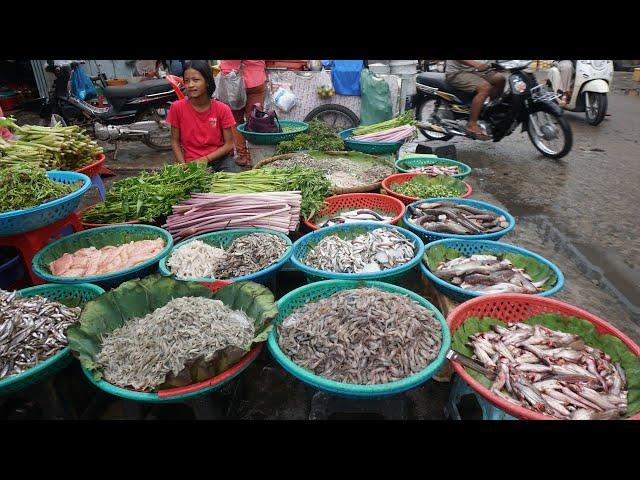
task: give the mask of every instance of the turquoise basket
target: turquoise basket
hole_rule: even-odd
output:
[[[297,121],[283,120],[278,122],[283,129],[286,127],[295,128],[296,130],[290,132],[274,133],[262,133],[246,131],[246,123],[240,124],[237,128],[240,133],[251,143],[265,145],[275,145],[283,141],[290,140],[294,138],[298,135],[305,132],[309,129],[309,125],[305,122]]]
[[[349,149],[371,154],[392,154],[398,152],[405,141],[391,142],[373,142],[349,139],[351,138],[354,128],[344,130],[339,133],[340,138],[344,141],[345,146]]]
[[[66,367],[72,360],[70,348],[66,347],[51,357],[31,368],[19,374],[10,376],[0,381],[0,396],[14,394],[54,375]],[[62,302],[70,300],[80,303],[80,306],[104,293],[103,289],[92,284],[82,283],[84,284],[69,285],[47,284],[19,290],[18,294],[24,297],[42,296],[54,301]]]
[[[272,355],[284,369],[297,378],[313,387],[335,395],[360,398],[374,398],[398,394],[417,387],[431,378],[442,366],[445,360],[445,356],[450,346],[451,338],[448,326],[444,317],[433,305],[422,297],[406,289],[386,283],[374,281],[365,281],[327,280],[298,288],[287,294],[278,301],[278,309],[279,313],[274,322],[274,329],[270,332],[268,340],[268,347]],[[388,292],[401,294],[406,296],[432,311],[442,327],[442,343],[438,356],[424,369],[418,373],[401,380],[384,384],[372,385],[351,384],[330,380],[317,375],[297,365],[285,355],[279,347],[276,326],[295,310],[306,304],[332,295],[340,291],[360,287],[372,287]]]
[[[168,267],[167,262],[174,250],[186,244],[195,240],[199,240],[215,247],[227,249],[235,239],[244,236],[255,233],[262,233],[275,235],[285,241],[288,247],[285,253],[275,263],[260,271],[246,276],[232,278],[226,279],[233,282],[252,281],[267,286],[273,287],[273,283],[277,274],[284,266],[289,259],[292,253],[292,243],[289,237],[283,233],[272,230],[260,228],[239,228],[209,233],[193,237],[177,244],[168,255],[162,258],[159,263],[159,267],[160,273],[164,276],[171,276],[179,280],[183,280],[210,283],[216,280],[212,278],[192,278],[184,279],[175,277]]]
[[[514,217],[510,215],[507,211],[485,202],[463,198],[445,197],[439,197],[416,201],[407,207],[403,216],[403,226],[415,233],[427,244],[436,241],[449,238],[464,240],[498,240],[514,229],[516,223]],[[498,232],[486,234],[470,235],[461,235],[446,233],[429,231],[417,225],[410,223],[409,220],[411,213],[408,207],[416,207],[424,203],[436,203],[434,202],[447,201],[486,210],[499,215],[503,215],[509,223],[506,228]]]
[[[406,156],[398,160],[395,163],[396,170],[401,173],[414,173],[409,170],[415,167],[420,167],[437,164],[443,165],[458,166],[460,173],[451,176],[462,180],[472,172],[472,168],[467,164],[457,161],[444,158],[432,157],[434,158]]]
[[[157,271],[159,261],[168,254],[173,246],[172,236],[164,229],[149,225],[112,225],[83,231],[67,236],[44,247],[33,259],[32,265],[34,274],[48,282],[65,284],[92,283],[107,289],[116,287],[125,281],[135,278],[141,278]],[[77,278],[56,276],[50,273],[49,263],[59,258],[65,253],[72,253],[80,249],[93,246],[99,249],[108,245],[116,246],[133,241],[144,240],[151,240],[161,237],[165,243],[164,249],[154,257],[133,267],[108,274]]]
[[[425,249],[425,254],[436,245],[440,245],[457,250],[466,256],[487,252],[496,253],[513,253],[531,257],[550,268],[556,276],[556,283],[551,289],[533,295],[544,297],[548,297],[553,295],[560,291],[564,285],[564,276],[557,266],[543,257],[531,251],[512,245],[494,241],[486,240],[467,240],[445,239],[429,243]],[[438,291],[451,298],[457,301],[462,302],[478,297],[485,296],[481,293],[464,289],[443,280],[433,274],[425,263],[421,261],[420,266],[423,273],[432,283]]]
[[[401,280],[408,272],[419,264],[424,253],[424,245],[421,239],[409,230],[393,225],[375,222],[356,222],[349,224],[342,224],[324,228],[305,235],[294,243],[291,263],[298,269],[305,273],[308,281],[313,282],[324,279],[359,280],[377,280],[394,283]],[[359,273],[339,273],[320,270],[306,265],[302,262],[309,249],[313,247],[326,236],[335,234],[344,239],[349,239],[378,228],[388,228],[400,233],[413,242],[415,251],[414,258],[405,264],[379,272]]]
[[[86,175],[74,172],[60,171],[50,171],[46,173],[50,180],[66,184],[71,184],[81,181],[82,185],[75,191],[65,196],[42,204],[32,208],[0,213],[0,237],[17,235],[32,231],[52,224],[72,214],[79,206],[85,193],[92,185],[91,179]]]

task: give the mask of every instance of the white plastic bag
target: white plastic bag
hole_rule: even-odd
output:
[[[322,98],[329,98],[335,95],[335,91],[332,84],[332,80],[330,75],[326,69],[322,69],[318,75],[318,81],[317,94]]]
[[[297,99],[295,95],[291,90],[291,89],[284,86],[279,86],[273,95],[273,101],[276,106],[281,110],[285,112],[289,112],[297,103]]]
[[[228,105],[233,110],[239,110],[245,107],[247,98],[246,95],[246,90],[241,71],[235,71],[235,70],[225,75],[222,74],[216,91],[218,100]]]

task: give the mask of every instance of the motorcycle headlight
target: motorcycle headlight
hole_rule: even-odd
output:
[[[606,67],[607,61],[605,60],[591,60],[591,64],[594,69],[598,70],[602,70]]]

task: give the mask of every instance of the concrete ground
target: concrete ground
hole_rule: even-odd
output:
[[[565,287],[555,298],[581,307],[609,321],[636,341],[640,343],[640,242],[636,208],[640,175],[637,166],[638,133],[640,129],[640,98],[616,93],[609,97],[609,115],[599,127],[588,126],[583,114],[567,113],[573,131],[574,145],[569,155],[558,161],[544,158],[531,144],[526,133],[515,133],[497,144],[460,139],[447,142],[456,145],[458,159],[470,165],[475,170],[467,180],[474,188],[474,198],[503,206],[516,217],[516,229],[502,240],[535,251],[556,263],[566,277]],[[430,381],[421,387],[389,400],[369,403],[331,399],[295,379],[282,369],[265,349],[254,364],[220,391],[207,398],[211,401],[198,407],[168,406],[148,408],[143,411],[98,391],[85,380],[75,361],[60,380],[87,418],[193,418],[195,412],[215,412],[218,417],[246,419],[377,418],[440,419],[451,385]],[[141,169],[157,168],[173,159],[170,152],[158,153],[138,144],[124,144],[115,162],[109,154],[108,166],[122,177],[137,173]],[[26,407],[0,402],[0,417],[31,418],[38,414]],[[280,275],[278,296],[290,289],[303,284],[303,279],[298,275],[289,273]],[[479,418],[478,406],[470,406],[466,411],[469,418]],[[93,192],[84,204],[98,201]],[[413,152],[414,143],[402,148]],[[439,146],[440,142],[430,142],[430,146]],[[108,177],[107,186],[114,180]]]

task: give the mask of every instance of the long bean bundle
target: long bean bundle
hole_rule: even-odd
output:
[[[32,125],[18,126],[12,118],[0,119],[0,126],[8,127],[17,137],[8,141],[0,139],[0,166],[27,163],[50,170],[76,170],[95,162],[97,154],[103,153],[103,149],[94,141],[78,126],[63,126],[59,124],[53,127],[48,127]]]

